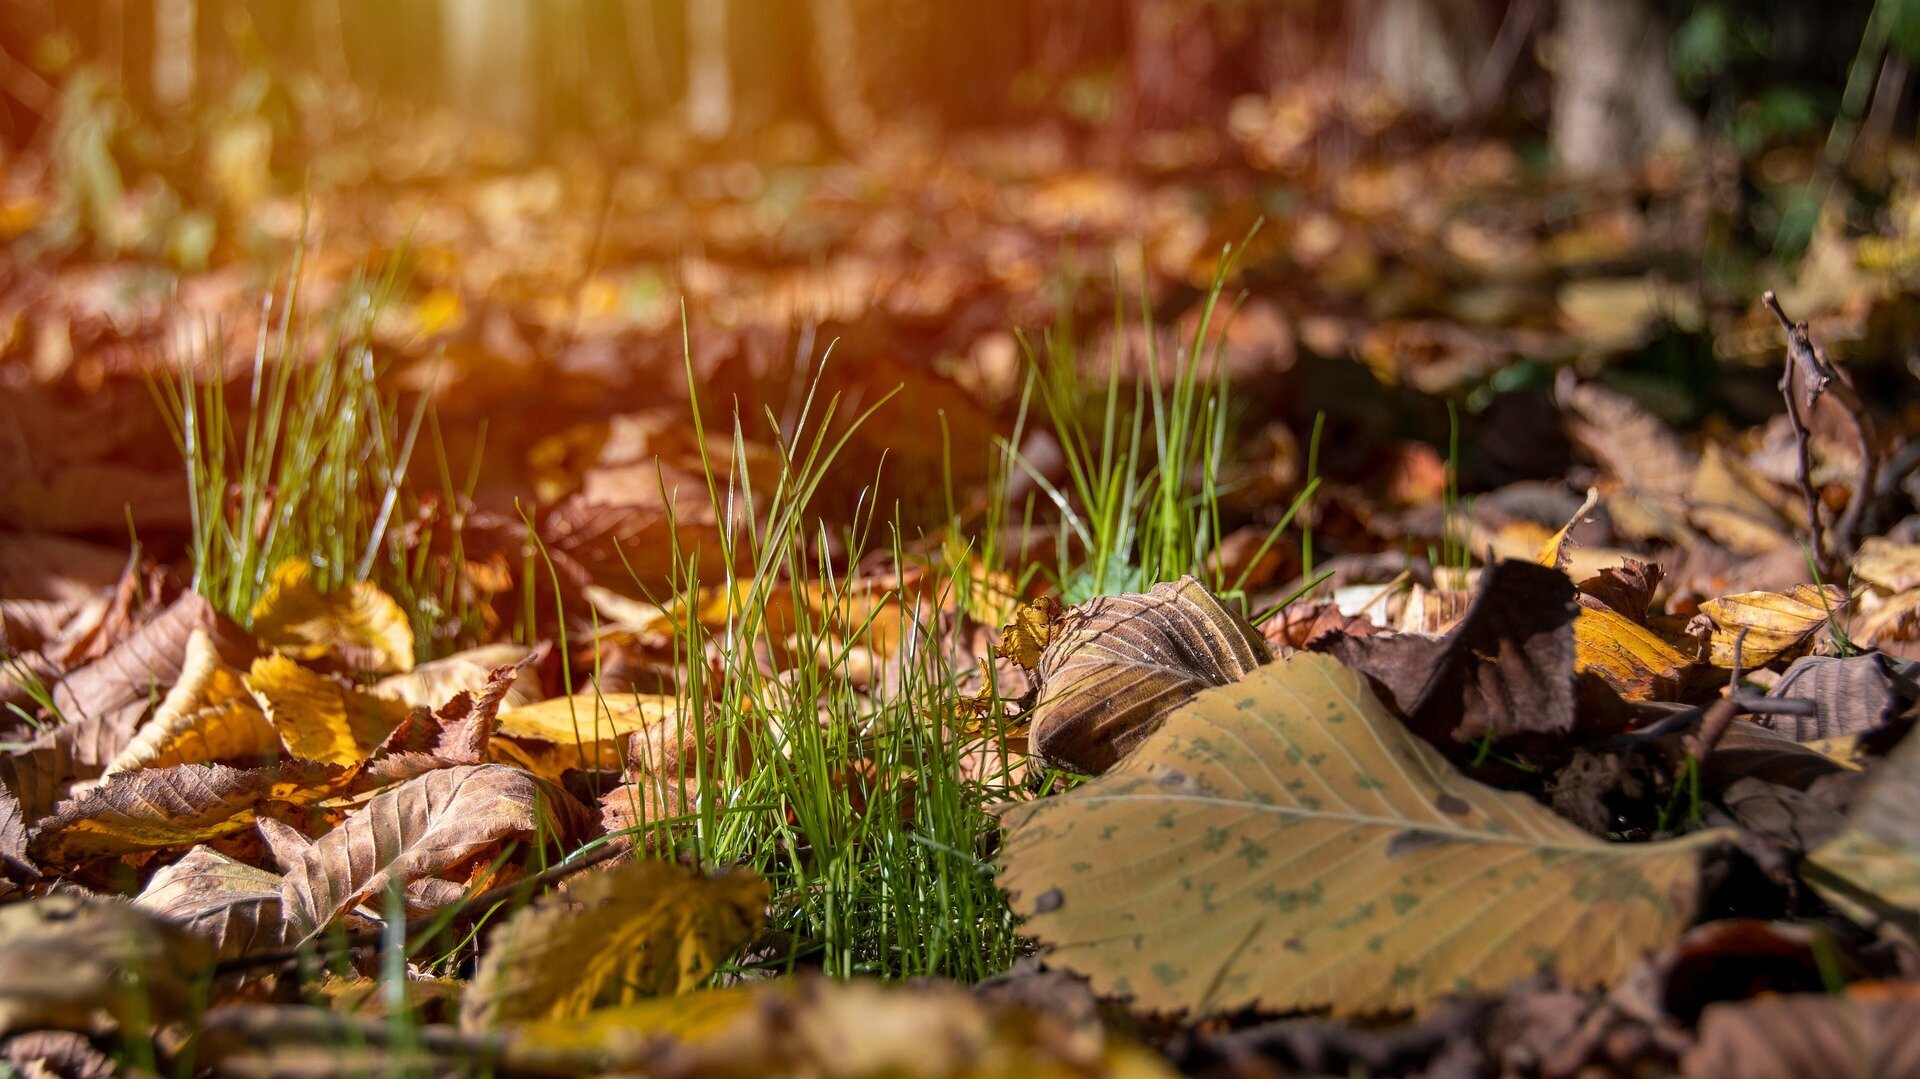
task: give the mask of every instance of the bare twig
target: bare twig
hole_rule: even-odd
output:
[[[1788,349],[1780,386],[1796,439],[1797,477],[1807,509],[1810,545],[1822,569],[1828,572],[1854,552],[1862,522],[1874,495],[1874,480],[1878,465],[1873,421],[1847,375],[1832,364],[1812,340],[1806,321],[1791,321],[1771,290],[1761,298],[1787,333]],[[1859,458],[1855,480],[1845,507],[1829,531],[1821,527],[1818,495],[1812,485],[1808,419],[1820,397],[1830,392],[1841,407],[1855,438]]]

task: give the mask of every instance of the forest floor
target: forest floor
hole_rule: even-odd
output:
[[[1236,105],[1227,130],[1144,134],[1119,153],[1064,124],[939,137],[897,128],[848,156],[796,124],[716,149],[652,128],[618,146],[561,140],[540,150],[436,116],[390,116],[299,152],[262,112],[210,114],[187,131],[143,128],[102,93],[74,90],[49,137],[0,160],[0,617],[0,1057],[21,1072],[655,1074],[1732,1074],[1920,1073],[1920,745],[1903,739],[1920,701],[1920,411],[1914,408],[1920,157],[1895,146],[1872,175],[1834,175],[1813,145],[1718,148],[1592,183],[1558,178],[1524,140],[1436,136],[1347,93],[1307,87]]]

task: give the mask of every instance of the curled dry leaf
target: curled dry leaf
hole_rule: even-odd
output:
[[[552,845],[579,840],[593,829],[589,814],[564,789],[522,770],[499,765],[484,764],[431,771],[376,796],[331,831],[301,848],[275,852],[284,862],[283,902],[292,940],[310,940],[394,880],[406,883],[456,870],[509,841]]]
[[[352,668],[378,672],[409,671],[414,663],[414,637],[404,612],[392,598],[368,581],[357,581],[333,592],[323,592],[313,583],[311,567],[303,561],[291,560],[277,567],[267,590],[249,613],[253,631],[262,640],[285,653],[310,660],[332,657]]]
[[[95,1034],[121,1027],[138,1031],[185,1016],[192,1008],[194,981],[212,962],[212,950],[203,941],[124,902],[65,894],[0,907],[0,1035],[35,1029],[60,1029]]]
[[[288,752],[296,759],[351,766],[366,760],[407,714],[404,704],[376,697],[299,665],[286,655],[278,654],[256,660],[244,681]]]
[[[1766,695],[1771,698],[1811,700],[1817,709],[1813,716],[1771,715],[1756,717],[1762,723],[1803,743],[1869,733],[1883,728],[1900,709],[1900,696],[1884,656],[1876,652],[1845,658],[1810,656],[1795,660]]]
[[[310,806],[332,795],[345,774],[331,766],[291,761],[280,765],[242,770],[221,765],[183,765],[122,773],[57,806],[52,814],[35,825],[30,849],[41,862],[70,863],[92,858],[191,845],[247,828],[262,807],[275,802]]]
[[[1385,634],[1359,638],[1341,635],[1323,641],[1320,649],[1371,677],[1416,733],[1446,750],[1490,736],[1497,739],[1521,733],[1548,733],[1569,730],[1574,722],[1575,601],[1573,583],[1558,569],[1518,560],[1505,560],[1485,569],[1467,614],[1446,636],[1436,639],[1413,634]]]
[[[285,946],[286,942],[281,903],[281,878],[275,873],[240,862],[204,846],[194,848],[177,862],[158,870],[134,901],[135,905],[207,941],[222,960]]]
[[[1909,942],[1920,942],[1920,737],[1909,734],[1868,777],[1840,833],[1813,850],[1802,865],[1802,874],[1815,889],[1836,908],[1864,925],[1884,927],[1906,937]]]
[[[1920,1026],[1920,998],[1906,985],[1876,992],[1871,984],[1856,984],[1843,996],[1812,993],[1791,994],[1709,1005],[1701,1016],[1698,1042],[1682,1061],[1682,1073],[1692,1079],[1803,1079],[1814,1076],[1920,1076],[1920,1041],[1913,1034]]]
[[[1749,592],[1709,600],[1701,605],[1697,622],[1703,620],[1708,633],[1709,662],[1716,667],[1733,668],[1736,664],[1736,643],[1740,667],[1750,668],[1797,656],[1809,647],[1814,636],[1848,601],[1845,590],[1833,585],[1800,585],[1783,593]]]
[[[102,769],[123,749],[149,708],[178,680],[186,662],[188,641],[196,628],[208,633],[217,650],[228,663],[245,664],[256,652],[249,637],[196,593],[189,592],[94,662],[70,674],[53,687],[52,702],[67,724],[50,732],[42,741],[63,747],[76,767]]]
[[[496,668],[513,666],[516,672],[511,688],[503,698],[502,707],[508,709],[532,704],[544,697],[539,676],[531,665],[520,665],[532,652],[527,648],[513,643],[481,646],[422,664],[408,672],[385,677],[372,685],[372,693],[400,701],[412,707],[436,708],[459,693],[478,693],[484,690]]]
[[[1096,598],[1069,611],[1036,666],[1041,692],[1032,714],[1030,740],[1035,754],[1056,764],[1090,774],[1105,772],[1150,734],[1167,714],[1203,689],[1230,684],[1272,657],[1264,640],[1237,615],[1225,607],[1192,577],[1158,585],[1144,593]]]
[[[621,768],[626,738],[636,733],[674,725],[678,702],[672,696],[625,693],[607,695],[591,693],[547,700],[501,713],[496,733],[511,744],[494,746],[494,759],[523,766],[556,780],[567,768]]]
[[[548,896],[516,914],[492,934],[472,982],[462,996],[461,1025],[472,1031],[525,1020],[577,1018],[598,1007],[628,1003],[641,998],[684,993],[696,987],[760,928],[768,899],[767,882],[743,868],[709,878],[670,862],[640,861],[576,877],[563,896]]]
[[[1290,605],[1260,626],[1263,637],[1278,657],[1313,648],[1324,638],[1336,633],[1358,638],[1382,632],[1365,614],[1348,614],[1331,601],[1323,603]]]
[[[249,691],[241,673],[223,662],[208,633],[196,627],[188,641],[182,674],[156,708],[153,718],[137,730],[131,742],[107,765],[106,776],[140,768],[165,767],[179,764],[242,761],[258,763],[281,755],[284,750],[278,735]]]
[[[1664,571],[1659,564],[1628,558],[1619,565],[1601,569],[1597,574],[1578,583],[1581,606],[1598,609],[1609,609],[1636,623],[1643,625],[1664,576]]]
[[[1065,611],[1056,598],[1043,596],[1017,606],[1001,632],[997,651],[1028,671],[1036,668],[1044,651],[1053,638]]]
[[[1466,778],[1389,714],[1359,674],[1322,655],[1301,654],[1263,668],[1239,683],[1198,695],[1114,771],[1064,795],[1017,806],[1006,815],[1001,879],[1032,935],[1053,948],[1053,962],[1087,974],[1099,992],[1129,994],[1150,1010],[1212,1012],[1252,1005],[1278,1010],[1326,1007],[1350,1015],[1424,1007],[1448,993],[1498,990],[1547,963],[1571,986],[1605,984],[1678,935],[1696,912],[1699,849],[1718,840],[1712,832],[1658,844],[1612,844],[1588,835],[1524,795],[1498,791]]]

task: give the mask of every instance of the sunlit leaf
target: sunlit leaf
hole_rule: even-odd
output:
[[[268,588],[249,614],[254,633],[268,644],[291,655],[310,660],[331,656],[354,668],[383,672],[411,670],[414,662],[414,638],[405,613],[394,600],[370,582],[356,581],[334,592],[323,592],[313,583],[311,567],[303,561],[291,560],[277,567]]]

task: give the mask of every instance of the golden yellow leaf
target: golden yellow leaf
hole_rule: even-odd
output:
[[[669,862],[640,861],[577,877],[564,896],[549,896],[516,914],[494,933],[462,1001],[461,1025],[475,1030],[523,1020],[577,1018],[598,1007],[692,990],[760,928],[769,896],[767,882],[743,868],[709,878]]]
[[[278,566],[267,590],[250,612],[251,628],[266,643],[290,655],[309,660],[331,656],[348,665],[371,672],[410,671],[414,662],[414,638],[405,614],[392,598],[370,582],[358,581],[334,592],[322,592],[312,581],[311,566],[295,559]]]
[[[1298,654],[1193,698],[1112,772],[1065,794],[1016,806],[1006,816],[1001,878],[1030,934],[1054,948],[1051,962],[1086,974],[1099,992],[1129,995],[1145,1009],[1214,1012],[1255,1005],[1274,1011],[1326,1007],[1345,1015],[1421,1008],[1452,992],[1497,991],[1549,962],[1567,985],[1590,986],[1611,981],[1682,931],[1695,915],[1699,847],[1719,841],[1711,832],[1663,843],[1615,844],[1594,838],[1525,795],[1487,787],[1462,775],[1388,713],[1359,674],[1320,654]]]
[[[244,682],[292,757],[347,766],[362,763],[406,715],[405,704],[376,697],[304,668],[282,653],[256,660]]]
[[[1581,608],[1574,624],[1577,673],[1597,675],[1625,700],[1651,700],[1670,699],[1678,693],[1695,661],[1648,628],[1611,609]]]
[[[1815,634],[1848,602],[1845,590],[1836,586],[1803,584],[1784,593],[1748,592],[1706,601],[1700,605],[1700,613],[1710,622],[1709,661],[1716,667],[1733,668],[1737,642],[1740,664],[1746,668],[1759,667],[1784,658],[1793,658],[1806,650]]]
[[[176,764],[271,759],[284,752],[278,735],[249,691],[240,672],[224,663],[210,634],[195,628],[188,642],[181,676],[158,705],[153,718],[137,730],[132,741],[107,765],[107,777],[138,768],[164,767]]]
[[[595,767],[620,768],[626,736],[673,720],[677,710],[674,697],[625,693],[607,695],[588,693],[550,699],[501,712],[492,749],[495,757],[555,778],[567,768]]]
[[[1051,596],[1044,596],[1018,606],[1002,629],[998,647],[1000,655],[1008,657],[1024,669],[1031,670],[1038,666],[1042,653],[1052,639],[1057,626],[1065,612],[1059,602]]]
[[[1870,537],[1863,541],[1853,561],[1853,572],[1858,579],[1890,593],[1901,593],[1920,588],[1920,545],[1896,543],[1882,537]]]
[[[1566,570],[1578,580],[1582,575],[1573,571],[1569,561],[1571,552],[1567,545],[1571,530],[1586,519],[1598,503],[1600,493],[1594,488],[1589,488],[1582,504],[1565,525],[1551,535],[1541,548],[1534,560],[1541,565]]]

